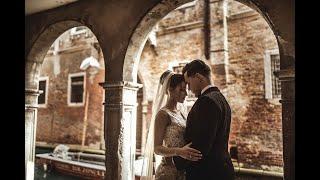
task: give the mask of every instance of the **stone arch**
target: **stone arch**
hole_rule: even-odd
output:
[[[279,74],[280,81],[284,82],[285,88],[282,88],[282,96],[284,100],[282,100],[282,112],[283,126],[283,138],[284,149],[283,153],[284,159],[284,174],[285,178],[290,178],[294,172],[294,157],[294,149],[294,130],[292,129],[294,120],[294,67],[295,59],[294,38],[291,37],[290,33],[294,33],[294,31],[286,27],[284,28],[278,23],[285,19],[280,20],[273,16],[286,5],[281,4],[276,11],[269,12],[271,10],[266,9],[265,5],[259,3],[259,1],[247,0],[235,0],[244,4],[258,12],[268,24],[276,38],[279,50],[280,57],[281,71]],[[173,10],[184,3],[191,2],[191,0],[178,0],[174,2],[167,0],[162,0],[149,11],[143,18],[137,26],[132,35],[129,43],[127,49],[123,63],[123,69],[122,76],[124,81],[137,82],[138,66],[143,48],[147,40],[148,35],[151,31],[155,24],[159,21],[166,15]],[[284,4],[289,2],[287,0]],[[284,15],[288,17],[288,14]],[[271,13],[273,17],[270,16]]]
[[[39,91],[38,89],[41,66],[47,53],[49,49],[53,43],[61,34],[74,27],[80,26],[84,26],[89,27],[84,24],[77,21],[71,20],[66,20],[51,24],[44,28],[44,29],[37,38],[32,45],[29,51],[26,52],[25,57],[25,121],[25,139],[26,143],[25,150],[25,157],[26,179],[33,179],[35,156],[35,141],[36,137],[37,117],[38,99]]]
[[[38,89],[38,84],[37,84],[42,62],[43,62],[44,58],[52,44],[61,34],[71,28],[78,26],[80,26],[85,25],[77,21],[73,21],[73,20],[70,21],[66,20],[68,21],[63,21],[55,23],[50,25],[41,33],[32,46],[30,50],[27,54],[25,62],[26,62],[25,77],[25,83],[26,89]]]
[[[124,81],[129,81],[136,82],[137,80],[138,66],[141,54],[144,46],[147,40],[148,35],[156,24],[159,21],[165,16],[173,10],[181,5],[193,1],[191,0],[179,0],[173,2],[169,0],[163,0],[150,10],[139,23],[132,36],[127,49],[124,61],[123,70],[123,77]]]

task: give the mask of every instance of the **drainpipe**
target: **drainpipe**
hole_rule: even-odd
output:
[[[87,87],[86,90],[87,92],[85,94],[86,98],[85,96],[85,103],[84,116],[83,123],[82,138],[81,149],[81,153],[83,150],[83,148],[85,145],[86,134],[87,126],[88,123],[87,122],[88,113],[89,97],[89,93]]]
[[[206,60],[210,60],[210,48],[211,50],[210,43],[211,45],[210,38],[211,40],[210,33],[211,33],[210,28],[210,0],[204,0],[204,53]]]

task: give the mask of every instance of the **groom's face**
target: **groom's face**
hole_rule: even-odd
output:
[[[185,81],[188,86],[188,89],[192,91],[192,93],[194,93],[197,98],[200,95],[201,91],[200,85],[199,83],[199,79],[195,76],[197,75],[189,76],[188,78],[187,73],[184,73],[184,77]]]

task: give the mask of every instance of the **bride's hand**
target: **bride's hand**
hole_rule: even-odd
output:
[[[201,159],[202,157],[202,156],[201,152],[195,149],[190,147],[192,143],[192,142],[188,144],[183,147],[178,149],[177,151],[177,155],[185,159],[192,161],[197,161]]]

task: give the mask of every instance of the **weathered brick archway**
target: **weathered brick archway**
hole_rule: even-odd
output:
[[[192,0],[165,0],[161,1],[139,0],[130,1],[124,0],[113,1],[105,0],[96,0],[94,1],[81,1],[62,7],[31,15],[26,17],[26,37],[25,44],[26,50],[25,54],[26,70],[26,118],[25,122],[26,134],[26,177],[31,178],[33,171],[34,145],[35,140],[34,136],[36,123],[37,96],[38,86],[37,80],[41,63],[45,54],[54,40],[63,32],[73,26],[85,25],[91,29],[99,41],[104,56],[107,75],[102,86],[106,89],[105,100],[105,121],[106,151],[106,179],[133,179],[133,165],[135,150],[135,141],[136,97],[138,88],[137,77],[139,58],[147,36],[156,22],[177,7]],[[295,61],[294,50],[294,2],[290,0],[275,1],[265,0],[237,0],[258,11],[268,22],[278,41],[281,61],[281,70],[278,75],[282,81],[282,109],[285,175],[285,179],[294,179],[294,166],[295,162],[294,155],[294,103],[294,65]],[[72,24],[64,23],[68,20],[72,20]]]
[[[41,33],[31,48],[29,52],[26,57],[25,78],[25,159],[26,175],[26,179],[33,179],[35,156],[36,126],[37,128],[37,115],[39,88],[39,78],[40,74],[41,66],[48,51],[54,41],[63,33],[69,29],[74,28],[72,27],[82,26],[83,24],[76,21],[62,21],[57,23],[56,23],[49,26]]]
[[[276,37],[278,44],[280,56],[281,70],[277,74],[277,75],[282,83],[282,100],[280,101],[282,104],[282,115],[283,149],[284,171],[284,179],[295,179],[295,154],[294,147],[295,143],[294,128],[295,120],[294,116],[295,110],[294,108],[295,104],[294,97],[295,93],[294,88],[295,83],[294,79],[295,65],[295,60],[294,41],[292,41],[294,38],[293,28],[286,32],[281,32],[280,28],[279,21],[273,17],[263,7],[259,2],[247,0],[236,0],[256,10],[266,21]],[[146,42],[148,35],[156,24],[159,21],[172,10],[185,3],[190,2],[190,0],[183,0],[173,3],[167,0],[163,0],[163,1],[150,10],[144,18],[139,23],[132,36],[125,56],[123,70],[123,80],[136,82],[138,67],[142,50]],[[289,27],[293,27],[294,19],[290,19]],[[280,14],[280,8],[278,6],[275,11]],[[288,40],[284,40],[285,37]],[[289,13],[294,13],[293,11]]]
[[[69,29],[74,28],[72,27],[82,26],[83,24],[79,22],[70,20],[72,21],[63,21],[55,23],[49,26],[38,36],[33,44],[30,48],[30,52],[26,51],[26,66],[25,73],[26,77],[25,82],[26,89],[37,89],[38,83],[37,79],[38,79],[39,74],[40,66],[43,62],[44,58],[52,44],[61,34]]]

